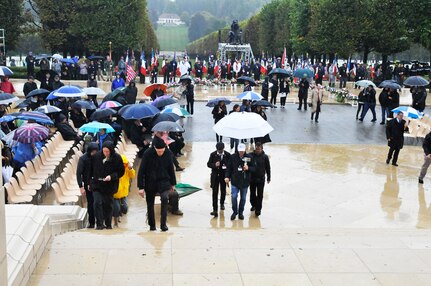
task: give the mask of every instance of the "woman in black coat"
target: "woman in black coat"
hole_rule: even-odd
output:
[[[279,88],[278,80],[276,75],[273,75],[272,79],[270,81],[271,85],[272,83],[271,92],[271,98],[270,102],[275,105],[276,105],[276,100]]]
[[[193,115],[194,111],[194,87],[189,80],[186,80],[182,82],[185,87],[185,89],[183,92],[183,96],[184,94],[187,101],[187,106],[186,108],[188,112],[192,115]]]
[[[128,105],[129,104],[135,104],[136,102],[137,94],[138,90],[137,90],[135,81],[131,81],[125,91],[125,99]]]
[[[218,105],[214,106],[212,112],[215,124],[225,116],[227,115],[227,110],[226,105],[224,101],[219,101]],[[216,138],[217,142],[221,142],[223,138],[223,137],[216,134]]]

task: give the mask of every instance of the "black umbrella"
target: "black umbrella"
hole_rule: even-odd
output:
[[[93,110],[97,109],[97,107],[95,105],[92,101],[84,100],[79,100],[75,102],[71,105],[71,107],[80,109]]]
[[[125,93],[125,87],[120,87],[122,88],[118,88],[113,91],[109,93],[103,98],[102,102],[111,101],[115,101],[119,102],[123,105],[126,105],[124,97]]]
[[[167,121],[163,121],[156,124],[152,129],[153,132],[184,132],[184,130],[178,123],[174,122]]]
[[[150,104],[160,109],[164,108],[166,106],[177,103],[178,101],[170,96],[168,95],[164,95],[166,96],[163,96],[156,98],[157,99]]]
[[[252,104],[252,105],[257,106],[267,107],[274,108],[275,106],[266,100],[257,100],[259,101],[254,101]]]
[[[106,59],[102,56],[92,56],[88,57],[88,59],[93,61],[96,60],[102,60]]]
[[[193,81],[193,79],[190,75],[184,75],[180,77],[179,82],[187,81],[191,81],[189,82]]]
[[[386,80],[381,83],[380,83],[379,87],[382,88],[387,88],[397,90],[403,88],[394,80]]]
[[[26,99],[22,101],[15,107],[19,109],[23,108],[27,108],[31,103],[30,99]]]
[[[411,76],[405,80],[403,84],[406,86],[425,86],[429,85],[429,81],[420,76]]]
[[[256,82],[250,77],[244,76],[242,76],[238,78],[237,81],[237,82],[241,84],[245,84],[246,80],[247,81],[249,82],[251,86],[256,86]]]
[[[180,116],[174,113],[158,113],[153,119],[153,125],[155,125],[161,122],[165,122],[167,121],[171,122],[175,122],[181,118]]]
[[[268,75],[277,75],[279,77],[287,77],[292,75],[293,74],[288,71],[284,69],[280,68],[276,68],[272,70],[271,71]]]
[[[108,117],[117,113],[115,110],[108,108],[104,109],[99,109],[97,110],[91,115],[90,120],[93,121],[99,121],[102,119],[108,118]]]
[[[36,89],[32,91],[26,95],[27,99],[29,97],[33,97],[41,95],[43,95],[47,96],[50,92],[51,91],[41,88],[40,89]]]

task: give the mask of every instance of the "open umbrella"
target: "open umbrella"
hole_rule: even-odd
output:
[[[40,112],[45,114],[56,113],[63,111],[59,108],[55,106],[49,105],[44,105],[46,106],[41,106],[36,109],[35,111]]]
[[[120,102],[114,101],[106,101],[102,103],[99,107],[101,109],[111,108],[115,108],[122,107],[122,104],[118,103]]]
[[[120,96],[125,94],[125,91],[126,87],[120,87],[109,93],[103,98],[102,102],[113,100],[117,100],[115,99]]]
[[[75,64],[75,63],[74,59],[70,58],[64,58],[60,60],[60,61],[69,65],[71,64]]]
[[[184,75],[180,77],[179,81],[180,83],[184,81],[191,81],[189,82],[193,81],[193,78],[189,75]]]
[[[34,123],[27,123],[17,129],[15,133],[14,132],[13,140],[17,141],[17,142],[29,144],[41,141],[47,138],[49,134],[49,130],[47,127]]]
[[[402,113],[403,111],[404,116],[409,117],[407,118],[417,119],[420,117],[422,117],[420,113],[415,109],[411,107],[407,106],[401,106],[392,110],[392,112],[396,114],[401,111]]]
[[[271,76],[273,75],[277,75],[277,77],[284,77],[282,78],[288,77],[292,75],[292,73],[284,69],[280,68],[274,68],[276,69],[272,69],[271,72],[267,75]]]
[[[17,109],[26,108],[31,104],[31,103],[30,99],[26,99],[22,101],[18,104],[16,106]]]
[[[246,91],[248,92],[244,92],[237,96],[238,99],[245,100],[243,99],[250,100],[261,100],[263,98],[260,94],[250,91]]]
[[[83,125],[79,128],[82,132],[92,133],[96,133],[100,132],[100,129],[105,129],[107,133],[111,133],[115,132],[114,128],[110,125],[105,123],[103,123],[96,121],[92,121],[94,122],[87,123]]]
[[[379,86],[381,88],[387,88],[397,90],[402,88],[398,83],[393,80],[386,80],[382,82],[381,82]]]
[[[297,78],[313,78],[314,76],[314,72],[311,70],[307,68],[299,68],[294,71],[293,76]]]
[[[370,85],[374,87],[375,88],[377,87],[372,81],[368,80],[361,80],[356,82],[355,81],[355,85],[361,87],[365,87],[363,88],[370,86]]]
[[[28,93],[26,97],[29,98],[29,97],[33,97],[41,95],[47,95],[51,92],[50,91],[42,88],[38,89],[36,89]]]
[[[122,108],[128,108],[124,110],[120,110],[123,119],[128,120],[138,120],[146,118],[151,118],[155,116],[156,114],[160,113],[160,110],[153,106],[149,104],[143,103],[138,104],[128,105]]]
[[[167,121],[163,121],[156,124],[152,129],[153,132],[184,132],[184,130],[178,123],[174,122]]]
[[[11,115],[5,115],[0,118],[0,123],[4,122],[8,122],[12,121],[16,119],[16,117]]]
[[[102,60],[106,59],[102,56],[92,56],[94,55],[90,56],[89,55],[88,59],[93,61],[96,60]]]
[[[166,121],[175,122],[182,118],[178,115],[173,113],[159,113],[154,117],[152,122],[154,126],[160,122],[164,122]]]
[[[185,109],[181,107],[171,106],[173,107],[166,107],[160,112],[163,113],[173,113],[181,117],[186,117],[190,116],[190,113]]]
[[[32,120],[38,123],[43,124],[53,124],[53,122],[48,116],[43,113],[36,111],[30,111],[26,112],[23,112],[17,115],[16,117],[17,119],[28,120]]]
[[[5,66],[0,66],[0,76],[9,76],[13,75],[13,73],[11,69]]]
[[[10,103],[15,102],[19,100],[19,98],[12,94],[8,93],[0,93],[0,105],[8,105]]]
[[[247,81],[249,82],[251,86],[256,86],[256,82],[250,77],[246,76],[242,76],[237,79],[237,82],[241,84],[245,84],[246,80]]]
[[[201,190],[203,189],[196,187],[189,184],[184,184],[180,183],[176,185],[175,184],[175,189],[177,193],[178,193],[180,198],[182,198],[192,194]]]
[[[162,108],[169,105],[174,104],[178,102],[176,99],[172,98],[172,96],[170,95],[165,95],[157,98],[151,103],[152,105],[158,108]]]
[[[53,93],[54,96],[61,97],[66,97],[68,98],[85,96],[87,95],[78,87],[74,86],[62,86],[64,87],[60,87],[57,91]]]
[[[103,90],[99,88],[93,87],[86,87],[88,88],[83,88],[83,92],[84,92],[88,95],[99,95],[103,96],[106,95],[106,92]]]
[[[208,107],[213,107],[219,104],[219,102],[223,101],[227,105],[231,103],[231,100],[228,99],[224,97],[219,97],[221,98],[217,98],[207,101],[209,102],[205,105]]]
[[[275,106],[266,100],[260,100],[253,102],[252,105],[257,106],[267,107],[274,108]]]
[[[128,104],[126,105],[125,105],[119,109],[118,114],[122,116],[125,111],[129,108],[133,106],[135,104]]]
[[[91,115],[90,120],[95,121],[99,121],[102,119],[108,118],[108,117],[113,115],[117,113],[118,112],[114,110],[109,108],[105,108],[107,109],[99,109],[97,110]]]
[[[218,123],[213,126],[213,130],[219,135],[237,139],[242,139],[251,138],[262,137],[270,133],[273,129],[261,116],[255,113],[247,112],[234,112],[229,115],[221,119]]]
[[[159,88],[163,91],[164,94],[168,93],[167,92],[167,86],[164,84],[152,84],[148,86],[144,89],[144,95],[150,97],[153,91]]]
[[[49,93],[47,97],[46,96],[46,100],[54,100],[59,98],[53,94],[58,91],[58,90],[59,89],[55,90]]]
[[[52,58],[56,59],[57,60],[62,60],[63,58],[63,56],[59,54],[55,54],[51,56],[53,57]]]
[[[72,108],[85,109],[89,110],[93,110],[97,108],[93,102],[92,101],[84,100],[79,100],[75,102],[71,105]]]
[[[411,76],[405,80],[403,84],[406,86],[425,86],[429,85],[429,81],[420,76]]]

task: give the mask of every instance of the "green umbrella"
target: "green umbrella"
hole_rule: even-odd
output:
[[[203,189],[196,187],[189,184],[184,184],[180,183],[175,186],[175,189],[179,195],[180,198],[185,197],[201,190]]]

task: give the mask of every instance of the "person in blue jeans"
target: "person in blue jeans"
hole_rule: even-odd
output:
[[[251,158],[246,152],[246,146],[242,143],[238,145],[238,152],[232,155],[228,163],[226,175],[225,180],[226,184],[232,183],[231,189],[232,207],[233,213],[231,216],[231,220],[235,220],[237,215],[241,221],[245,219],[243,214],[246,201],[247,191],[250,184],[250,172],[254,171],[253,163]],[[238,193],[240,196],[239,207],[238,204]]]
[[[369,109],[370,110],[371,110],[373,117],[374,118],[370,121],[373,122],[377,121],[375,109],[376,105],[376,92],[373,86],[369,85],[364,93],[365,99],[364,105],[361,117],[358,121],[363,121]]]

